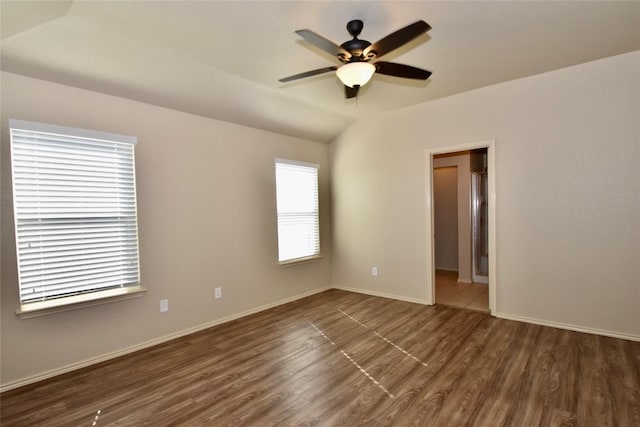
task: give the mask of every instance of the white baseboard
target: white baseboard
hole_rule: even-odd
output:
[[[579,332],[616,338],[634,341],[640,341],[640,336],[620,333],[606,330],[585,327],[569,324],[562,323],[515,315],[504,313],[496,313],[495,316],[502,319],[511,320],[534,324],[562,329]]]
[[[368,295],[380,297],[393,299],[408,302],[421,304],[426,305],[430,305],[427,300],[423,299],[416,298],[384,293],[365,289],[349,287],[334,285],[332,288],[346,291],[359,293]]]
[[[238,313],[164,336],[122,349],[99,356],[87,359],[58,368],[0,385],[0,393],[41,381],[66,373],[132,353],[215,326],[240,318],[326,291],[333,288],[341,290],[425,305],[429,305],[427,301],[422,299],[391,294],[364,289],[334,285],[316,289],[271,303]],[[640,341],[640,336],[620,333],[604,330],[584,327],[532,318],[504,313],[496,313],[495,316],[502,319],[518,321],[574,331],[634,341]]]
[[[504,313],[496,313],[495,317],[504,319],[517,321],[568,330],[628,340],[633,341],[640,341],[640,336],[609,331],[556,322],[549,321],[521,316]],[[364,289],[335,285],[332,288],[369,295],[422,304],[429,305],[426,300],[390,294]]]
[[[58,368],[0,385],[0,393],[51,378],[66,373],[106,361],[138,351],[212,327],[243,317],[310,296],[319,293],[329,290],[332,287],[323,287],[274,302],[196,326],[160,337],[112,352],[77,362]]]

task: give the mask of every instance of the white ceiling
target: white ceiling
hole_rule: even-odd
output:
[[[594,1],[444,1],[342,1],[49,1],[37,2],[1,0],[1,66],[3,70],[142,101],[226,121],[327,143],[358,117],[420,103],[485,86],[640,49],[640,2]],[[344,99],[343,89],[333,72],[284,84],[278,78],[339,63],[332,57],[303,40],[293,31],[308,28],[339,44],[350,38],[344,26],[351,18],[365,21],[361,38],[374,42],[402,27],[423,18],[434,29],[382,59],[429,69],[434,73],[426,83],[378,75],[361,90],[358,99]]]

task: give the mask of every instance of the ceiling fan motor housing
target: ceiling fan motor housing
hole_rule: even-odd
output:
[[[363,51],[372,44],[369,41],[356,38],[361,32],[363,28],[363,22],[360,20],[353,20],[348,22],[346,27],[348,31],[354,38],[340,45],[352,54],[351,58],[347,58],[342,54],[337,55],[339,60],[344,63],[351,62],[368,61],[375,57],[375,52],[369,52],[365,58],[363,55]]]
[[[351,58],[346,58],[344,54],[338,55],[338,59],[342,62],[347,63],[345,62],[368,61],[375,57],[375,52],[369,52],[366,57],[362,55],[364,50],[365,49],[372,44],[366,40],[354,39],[341,44],[343,45],[340,46],[347,50],[352,54]]]

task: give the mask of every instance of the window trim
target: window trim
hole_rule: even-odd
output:
[[[278,265],[281,267],[285,267],[296,264],[301,264],[306,263],[320,259],[325,257],[323,255],[319,253],[320,254],[305,257],[295,258],[284,261],[278,261]]]
[[[15,312],[20,318],[25,319],[68,311],[130,299],[142,296],[148,290],[140,285],[118,288],[76,295],[57,299],[21,304],[19,309]]]
[[[132,153],[134,207],[137,274],[137,282],[122,287],[95,290],[68,296],[39,301],[23,302],[21,295],[21,280],[18,276],[18,298],[19,306],[15,313],[21,318],[29,318],[78,309],[142,296],[147,290],[141,284],[138,226],[137,201],[137,189],[135,171],[135,152]],[[120,143],[129,144],[133,146],[137,145],[137,138],[133,136],[36,122],[14,119],[8,119],[10,140],[13,138],[13,130],[68,136],[76,138],[107,141],[113,143]],[[16,260],[18,267],[18,275],[20,274],[20,259],[18,251],[18,220],[15,191],[13,143],[11,141],[11,155],[10,153],[12,190],[11,201],[13,207]]]
[[[9,119],[9,129],[16,129],[54,134],[69,135],[76,137],[126,143],[133,145],[137,145],[137,138],[133,136],[107,132],[64,126],[29,121],[16,119]]]

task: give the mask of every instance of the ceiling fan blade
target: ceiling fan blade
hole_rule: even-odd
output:
[[[432,73],[430,71],[407,65],[382,61],[374,64],[376,68],[376,73],[393,76],[412,79],[425,80],[429,78]]]
[[[420,20],[392,33],[364,49],[363,56],[366,57],[370,52],[374,52],[378,58],[398,48],[431,29],[430,25],[424,21]]]
[[[350,86],[345,85],[345,97],[348,99],[356,97],[358,93],[360,86],[348,87]]]
[[[330,67],[326,67],[301,73],[279,79],[280,82],[286,82],[312,76],[325,73],[331,71],[337,70],[338,66],[332,66]]]
[[[294,31],[310,43],[334,56],[340,56],[345,58],[343,59],[348,59],[352,56],[350,52],[344,48],[331,41],[316,33],[310,30],[306,29]]]

